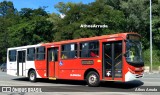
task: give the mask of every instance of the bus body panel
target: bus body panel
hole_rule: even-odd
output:
[[[46,67],[47,69],[46,64],[46,60],[38,61],[40,60],[35,60],[35,64],[36,72],[39,74],[40,78],[46,78],[47,76],[47,74]]]
[[[9,51],[7,51],[7,74],[15,76],[17,76],[17,61],[11,62],[13,61],[9,61],[8,57],[9,59]]]
[[[22,75],[18,75],[18,70],[20,70],[23,72],[20,72],[24,74],[23,75],[23,76],[28,77],[28,73],[30,69],[32,69],[36,70],[35,63],[35,61],[28,61],[26,60],[27,58],[26,59],[27,55],[27,51],[26,53],[27,48],[34,47],[38,47],[42,45],[40,44],[36,44],[38,45],[31,45],[19,47],[8,48],[7,53],[7,74],[15,76],[22,76]],[[22,66],[21,64],[19,69],[18,68],[18,51],[25,51],[26,52],[25,57],[25,63],[23,65],[23,70],[22,70]],[[16,51],[16,56],[15,61],[11,62],[13,61],[10,61],[9,56],[9,51],[11,51],[14,50]],[[37,72],[36,71],[37,77],[37,78],[41,78]]]
[[[92,68],[93,70],[93,68],[98,71],[98,72],[100,76],[101,74],[99,72],[101,69],[101,62],[98,62],[96,61],[100,59],[97,58],[93,59],[81,59],[65,60],[60,60],[62,61],[58,64],[60,65],[59,68],[60,72],[59,70],[59,78],[63,79],[61,78],[75,79],[79,79],[83,80],[84,79],[84,75],[85,71]],[[86,61],[88,60],[92,60],[93,62],[93,64],[82,64],[82,61]],[[61,62],[61,66],[60,64]]]
[[[7,52],[7,74],[17,76],[17,60],[15,61],[13,62],[9,61],[9,50],[16,50],[17,52],[22,49],[24,49],[26,52],[26,58],[25,64],[23,68],[23,76],[28,77],[28,74],[31,69],[35,70],[36,72],[37,78],[50,78],[65,79],[84,80],[85,78],[85,74],[87,70],[93,70],[97,72],[99,74],[100,80],[107,81],[121,81],[126,82],[124,81],[129,81],[142,77],[143,75],[144,70],[143,67],[138,67],[130,66],[126,61],[126,59],[123,55],[122,58],[122,75],[121,77],[117,77],[111,78],[113,77],[109,77],[103,76],[106,74],[105,70],[103,70],[104,65],[103,62],[103,52],[104,54],[103,47],[102,49],[104,43],[112,43],[116,42],[121,41],[122,45],[122,54],[124,54],[126,50],[126,45],[124,41],[126,39],[126,35],[129,34],[137,34],[135,33],[119,33],[121,34],[106,35],[97,37],[85,38],[78,39],[74,40],[63,41],[59,42],[47,43],[35,45],[25,46],[21,47],[9,48]],[[80,43],[85,42],[91,41],[95,41],[96,39],[99,43],[99,53],[98,57],[86,58],[80,58],[79,55],[80,48]],[[78,47],[77,52],[78,50],[78,56],[74,58],[70,59],[62,59],[61,51],[61,46],[65,44],[69,44],[72,43],[77,43]],[[45,59],[43,60],[39,60],[35,59],[34,61],[28,61],[27,58],[27,48],[34,47],[36,48],[42,46],[46,47],[45,48]],[[48,56],[49,49],[55,48],[57,47],[58,49],[58,60],[56,61],[49,61]],[[139,71],[133,72],[131,71],[135,71],[135,68],[141,69]],[[117,49],[115,46],[115,50]],[[16,58],[17,59],[17,55]]]
[[[28,77],[29,71],[30,70],[32,69],[35,70],[37,77],[38,78],[42,78],[37,71],[37,70],[35,66],[35,61],[26,61],[26,77]]]

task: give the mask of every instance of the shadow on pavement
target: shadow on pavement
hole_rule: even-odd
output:
[[[35,82],[48,83],[60,84],[64,84],[75,85],[86,85],[86,82],[84,81],[70,80],[59,80],[61,79],[56,80],[42,79],[37,79],[37,81]],[[11,80],[20,81],[26,81],[30,82],[29,79],[24,77],[25,78],[21,77],[23,78],[15,78]]]
[[[116,88],[126,89],[130,89],[138,87],[143,85],[144,83],[142,81],[138,80],[133,80],[135,81],[123,82],[113,82],[109,81],[105,82],[101,82],[101,85],[99,86],[103,87]]]
[[[133,80],[135,81],[123,82],[115,82],[109,81],[101,82],[99,87],[102,88],[100,87],[107,88],[113,88],[126,89],[130,89],[138,87],[143,85],[144,83],[142,81],[138,80]],[[42,79],[38,79],[37,82],[46,83],[61,84],[71,85],[78,86],[85,86],[86,84],[86,82],[84,81],[70,80],[56,80]],[[27,78],[16,78],[11,80],[20,81],[28,81],[29,83],[29,79]]]
[[[11,80],[20,81],[29,81],[29,79],[25,77],[20,77],[22,78],[15,78]]]

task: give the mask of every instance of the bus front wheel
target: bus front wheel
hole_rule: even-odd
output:
[[[100,82],[99,76],[96,72],[92,71],[88,73],[86,79],[88,86],[94,87],[99,86]]]
[[[31,82],[35,82],[36,80],[36,72],[33,70],[32,69],[29,73],[29,79]]]

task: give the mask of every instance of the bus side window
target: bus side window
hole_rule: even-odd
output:
[[[35,48],[34,47],[32,48],[28,48],[27,51],[27,61],[31,61],[35,60]]]
[[[87,57],[98,57],[99,53],[99,42],[97,41],[93,41],[89,42],[84,42],[80,43],[80,57],[84,58]]]
[[[63,59],[67,59],[68,57],[66,56],[68,56],[67,52],[68,54],[67,50],[69,50],[68,45],[62,45],[61,48],[61,58]]]
[[[71,47],[70,55],[70,58],[77,58],[77,44],[71,44],[70,48]]]
[[[91,57],[98,57],[99,50],[98,52],[99,48],[99,44],[98,41],[93,41],[95,42],[90,42],[89,44],[90,56]]]
[[[16,58],[17,54],[16,50],[9,50],[9,61],[12,62],[16,61]]]
[[[63,59],[76,58],[77,58],[77,44],[75,43],[71,43],[73,44],[66,44],[61,46],[61,58]]]
[[[39,47],[37,49],[36,59],[39,60],[44,60],[45,58],[45,47],[43,46]]]
[[[53,56],[54,54],[54,59],[53,57],[54,61],[58,61],[58,49],[55,49],[54,52]]]
[[[90,43],[86,42],[84,43],[80,43],[80,57],[88,57],[89,54],[88,49],[89,45],[88,44]]]
[[[58,61],[58,48],[53,48],[55,49],[50,49],[48,53],[49,53],[48,58],[49,61]]]

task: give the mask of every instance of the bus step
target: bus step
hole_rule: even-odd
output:
[[[50,77],[48,78],[51,80],[56,80],[56,78]]]

